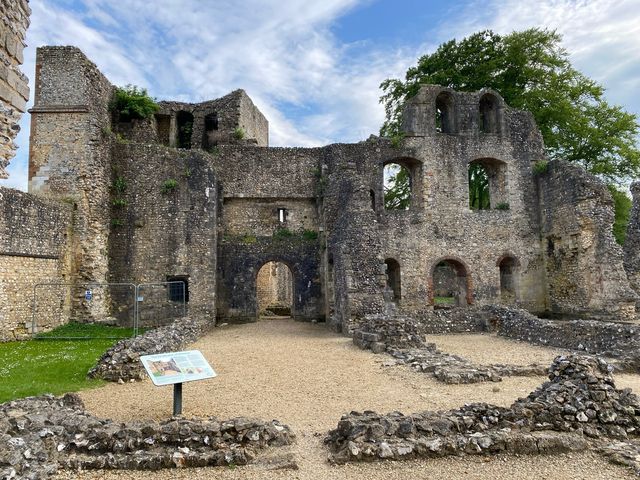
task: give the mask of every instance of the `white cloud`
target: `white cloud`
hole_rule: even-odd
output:
[[[491,0],[481,2],[475,1],[466,9],[466,13],[453,28],[444,28],[442,34],[447,38],[464,36],[483,29],[491,29],[499,33],[506,33],[531,27],[553,28],[563,35],[563,44],[570,54],[574,66],[607,88],[607,96],[611,101],[624,105],[627,109],[640,114],[640,101],[637,97],[637,89],[640,82],[640,0],[538,0],[534,2],[524,2],[520,0]]]

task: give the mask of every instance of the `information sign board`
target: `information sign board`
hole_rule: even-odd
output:
[[[150,355],[141,356],[140,359],[148,374],[156,386],[161,386],[199,380],[216,377],[217,375],[199,350],[193,350],[192,351],[172,352]]]
[[[85,300],[90,301],[92,300],[93,295],[91,290],[87,289],[85,292]]]

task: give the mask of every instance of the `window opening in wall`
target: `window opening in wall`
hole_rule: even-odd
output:
[[[386,273],[386,287],[389,294],[390,294],[391,300],[397,303],[401,298],[401,282],[400,265],[396,260],[392,259],[385,259]]]
[[[497,100],[495,96],[490,94],[485,94],[480,100],[479,106],[480,116],[480,129],[482,133],[498,133],[498,117]]]
[[[469,164],[468,172],[469,200],[469,208],[473,210],[485,210],[490,209],[509,210],[509,206],[507,194],[506,164],[500,160],[489,158],[485,158],[472,161]]]
[[[159,142],[164,145],[169,146],[170,144],[170,135],[171,115],[166,115],[156,114],[155,116],[157,128],[157,133]]]
[[[287,209],[283,208],[278,208],[277,211],[278,219],[279,223],[283,224],[286,223],[287,219]]]
[[[218,145],[217,131],[219,130],[219,121],[217,113],[212,113],[205,116],[204,121],[204,127],[203,149],[207,150]]]
[[[490,200],[489,177],[485,167],[479,163],[471,163],[469,166],[468,176],[469,186],[469,207],[473,210],[481,210],[490,209],[491,204]]]
[[[168,297],[170,301],[177,302],[182,302],[184,298],[185,303],[188,303],[189,299],[188,276],[167,276],[167,282],[176,282],[174,283],[169,283],[168,288]]]
[[[278,316],[292,316],[293,302],[293,276],[289,267],[284,262],[278,262],[272,261],[263,265],[258,272],[256,289],[257,293],[258,317],[263,318]]]
[[[441,92],[436,99],[436,116],[435,121],[436,127],[436,131],[442,133],[453,133],[453,103],[451,94],[447,92]]]
[[[517,290],[517,260],[512,257],[505,257],[499,264],[501,300],[505,303],[512,303],[516,300]]]
[[[412,181],[410,172],[408,168],[402,165],[395,163],[389,163],[384,166],[383,175],[384,203],[385,209],[398,210],[408,210],[411,202]]]
[[[448,259],[440,262],[435,266],[432,276],[433,292],[433,303],[435,307],[444,308],[454,306],[466,306],[468,303],[468,279],[465,267],[458,261]]]
[[[176,144],[177,148],[190,149],[192,137],[193,123],[194,118],[192,113],[184,111],[179,111],[176,116],[177,130],[177,140]]]

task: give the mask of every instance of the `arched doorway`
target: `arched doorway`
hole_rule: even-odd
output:
[[[451,259],[444,259],[436,263],[432,271],[432,279],[433,305],[437,307],[456,306],[467,306],[470,302],[470,285],[467,270],[464,264],[457,260]]]
[[[392,295],[392,300],[396,303],[400,302],[401,296],[401,282],[400,265],[396,260],[392,258],[385,259],[386,275],[386,286],[389,291]]]
[[[264,318],[276,316],[293,316],[293,275],[288,265],[282,262],[271,261],[264,264],[258,272],[256,280],[257,303],[258,309],[257,314],[258,318]]]
[[[498,263],[500,278],[500,294],[502,303],[508,304],[512,304],[517,300],[518,290],[518,279],[518,260],[511,256],[504,256]]]

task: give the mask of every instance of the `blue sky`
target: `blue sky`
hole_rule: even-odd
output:
[[[434,50],[440,43],[487,28],[502,33],[535,26],[557,29],[564,37],[564,44],[577,68],[606,86],[608,100],[640,115],[640,0],[453,0],[447,1],[411,0],[31,0],[32,14],[23,69],[31,79],[34,70],[35,48],[42,45],[74,45],[80,47],[116,85],[134,84],[146,87],[155,98],[196,102],[219,97],[237,88],[244,88],[270,121],[270,144],[278,146],[315,146],[335,142],[354,142],[377,132],[384,115],[378,102],[380,81],[390,77],[399,77],[423,54]],[[10,178],[0,184],[26,190],[28,143],[28,114],[23,117],[18,153],[9,166]]]

